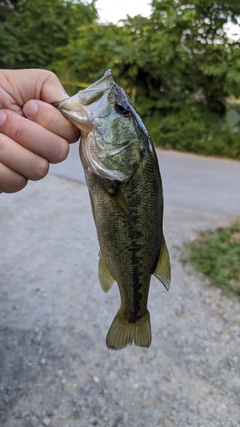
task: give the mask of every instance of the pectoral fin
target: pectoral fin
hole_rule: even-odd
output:
[[[133,226],[133,222],[130,209],[129,204],[126,198],[121,190],[119,183],[117,182],[106,180],[102,180],[102,186],[105,191],[109,194],[114,201],[121,212]]]
[[[99,257],[98,270],[98,275],[101,286],[104,292],[106,293],[109,291],[115,280],[114,279],[109,271],[109,270],[105,261],[100,251]]]
[[[163,240],[159,257],[157,265],[155,270],[153,274],[154,274],[157,279],[161,281],[167,290],[169,290],[171,279],[171,269],[169,255],[165,240],[163,235]]]
[[[131,224],[133,224],[133,222],[130,210],[129,205],[124,195],[120,189],[119,188],[114,196],[117,205],[122,212],[130,223]]]

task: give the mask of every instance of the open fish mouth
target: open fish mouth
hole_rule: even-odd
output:
[[[104,96],[104,94],[106,98],[110,90],[113,88],[114,82],[112,73],[110,69],[105,72],[103,77],[85,89],[81,90],[73,96],[62,100],[58,102],[54,102],[53,105],[60,110],[63,115],[83,131],[90,132],[93,126],[94,118],[100,114],[101,108],[101,102],[99,103]],[[104,98],[102,104],[106,104],[106,99]],[[96,108],[94,108],[94,104],[98,102]]]

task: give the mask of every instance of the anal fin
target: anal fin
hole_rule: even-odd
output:
[[[165,241],[164,237],[163,235],[163,239],[159,257],[156,268],[153,274],[154,274],[157,279],[160,280],[167,290],[169,290],[171,279],[171,271],[170,260],[168,250]]]
[[[104,292],[106,293],[109,291],[115,280],[114,279],[110,273],[104,258],[100,252],[99,256],[98,271],[98,275],[101,286]]]

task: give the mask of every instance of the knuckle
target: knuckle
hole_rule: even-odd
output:
[[[49,168],[49,164],[47,160],[43,158],[38,158],[35,164],[34,165],[34,173],[33,177],[30,178],[33,180],[39,180],[43,178],[47,175]]]
[[[3,191],[7,193],[14,193],[19,191],[23,189],[27,184],[28,180],[23,176],[19,174],[13,174],[11,178],[7,184],[6,188],[3,188]]]
[[[69,143],[74,143],[78,141],[80,137],[81,136],[80,131],[78,128],[73,125],[72,124],[71,132],[69,140],[68,138]]]
[[[46,129],[51,131],[51,128],[54,121],[54,113],[56,112],[49,110],[51,111],[47,111],[52,107],[48,105],[42,104],[39,110],[40,112],[38,116],[38,121],[40,125]],[[45,113],[47,112],[48,114]]]
[[[12,139],[15,141],[20,141],[22,140],[24,136],[24,132],[22,128],[19,126],[12,128],[12,134],[13,132]]]
[[[50,70],[46,70],[47,78],[52,81],[58,81],[58,79],[55,73]]]
[[[51,155],[51,163],[57,163],[61,162],[67,158],[69,151],[69,146],[67,141],[62,139],[62,140],[58,142],[55,146],[53,151]]]
[[[11,192],[17,192],[21,190],[26,186],[28,181],[25,177],[18,175],[18,177],[15,181],[14,185],[13,186],[14,190]]]

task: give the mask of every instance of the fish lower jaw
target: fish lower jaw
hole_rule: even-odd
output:
[[[80,130],[85,132],[88,133],[92,131],[93,127],[92,121],[89,118],[83,111],[83,113],[80,117],[79,112],[77,112],[63,108],[63,109],[60,110],[63,115],[71,122],[77,126]]]

